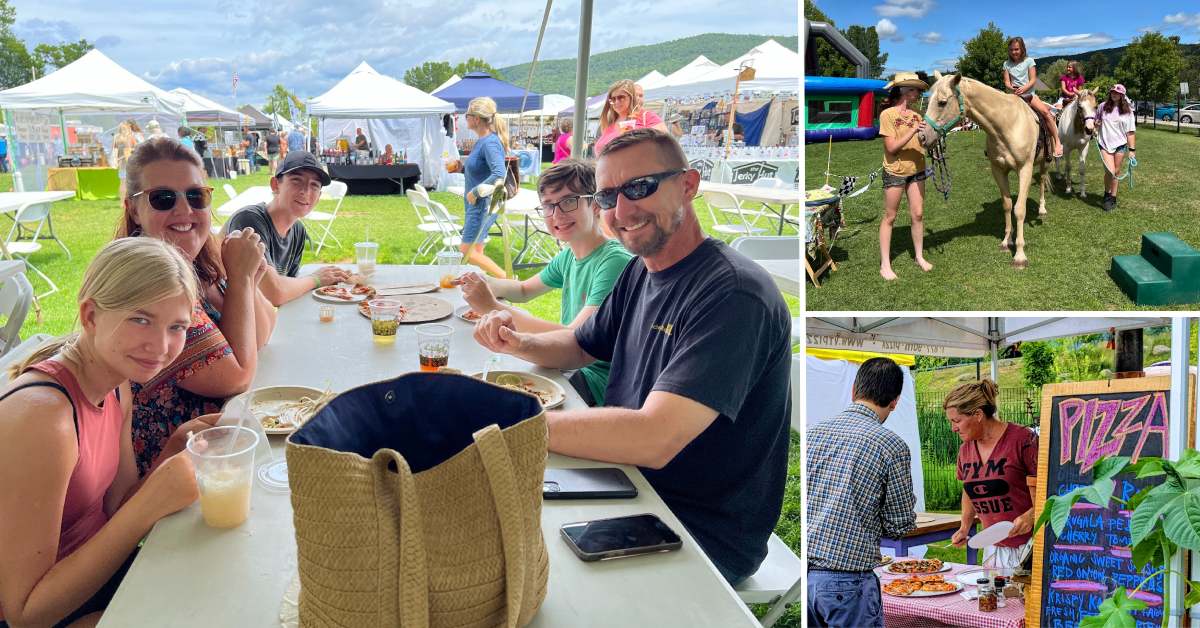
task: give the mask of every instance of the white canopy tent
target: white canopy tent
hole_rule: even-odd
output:
[[[452,76],[440,85],[430,92],[431,94],[442,90],[461,81],[461,77],[457,74],[453,74]]]
[[[188,124],[194,126],[210,126],[240,128],[246,118],[243,114],[180,86],[170,91],[170,93],[183,98],[183,103],[182,107]]]
[[[671,98],[680,98],[708,94],[732,92],[737,81],[738,70],[745,63],[754,68],[756,75],[753,80],[741,82],[740,90],[744,92],[799,94],[800,76],[799,70],[802,66],[802,60],[798,52],[788,49],[772,39],[755,47],[743,55],[717,68],[709,68],[707,72],[701,72],[688,66],[669,76],[659,86],[646,89],[645,98],[646,102]]]
[[[340,138],[353,139],[356,128],[362,127],[378,153],[387,144],[391,144],[396,152],[407,151],[410,160],[420,164],[422,183],[428,187],[434,186],[444,168],[441,156],[445,137],[440,116],[454,112],[453,104],[419,90],[393,78],[380,74],[364,61],[330,90],[310,101],[308,112],[320,121],[319,137],[320,145],[325,146]]]
[[[664,75],[656,70],[651,71],[636,81],[634,81],[644,89],[647,89],[658,86],[667,78]]]
[[[12,147],[10,152],[21,176],[14,176],[14,185],[21,189],[26,185],[39,188],[43,185],[47,167],[53,165],[58,157],[66,153],[68,137],[66,115],[82,124],[102,127],[101,142],[106,152],[111,150],[113,135],[118,124],[125,120],[134,120],[144,129],[150,120],[157,120],[166,134],[173,137],[184,118],[184,98],[158,88],[125,69],[98,50],[94,48],[72,63],[29,83],[0,92],[0,107],[13,115],[6,120]],[[60,128],[60,141],[52,141],[45,129],[48,120]]]

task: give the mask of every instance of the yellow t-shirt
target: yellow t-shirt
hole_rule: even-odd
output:
[[[925,170],[925,149],[921,146],[918,135],[914,135],[893,157],[884,152],[883,166],[886,171],[894,176],[903,177],[912,176]],[[919,113],[911,110],[905,111],[903,116],[898,108],[893,107],[884,110],[880,116],[880,135],[888,137],[901,137],[920,124],[923,119]]]

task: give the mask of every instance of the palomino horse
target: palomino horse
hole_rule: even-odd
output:
[[[1073,183],[1071,177],[1070,157],[1073,151],[1079,151],[1078,168],[1080,176],[1079,193],[1081,197],[1086,196],[1086,160],[1089,144],[1094,136],[1097,104],[1095,94],[1088,90],[1080,90],[1077,95],[1063,110],[1058,123],[1059,135],[1064,148],[1064,153],[1061,162],[1056,161],[1060,166],[1066,182],[1066,193],[1071,195]]]
[[[1021,269],[1029,264],[1025,254],[1024,226],[1027,192],[1036,166],[1038,170],[1041,191],[1038,214],[1045,216],[1045,192],[1048,182],[1046,162],[1038,153],[1039,126],[1036,112],[1018,96],[1000,92],[976,80],[956,75],[945,76],[936,71],[925,119],[933,133],[921,133],[921,143],[930,148],[965,115],[980,126],[987,134],[986,154],[990,162],[992,175],[999,188],[1005,216],[1005,233],[999,248],[1007,251],[1011,241],[1015,244],[1014,267]],[[1018,172],[1018,186],[1016,204],[1011,200],[1008,175],[1012,171]],[[1014,213],[1016,226],[1013,240]]]

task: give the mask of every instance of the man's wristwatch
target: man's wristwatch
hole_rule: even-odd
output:
[[[1131,148],[1130,147],[1129,152],[1136,152],[1136,150],[1135,148]]]

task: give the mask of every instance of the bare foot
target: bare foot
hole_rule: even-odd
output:
[[[918,258],[916,261],[918,265],[923,271],[928,272],[933,269],[933,265],[922,258]]]
[[[886,280],[891,281],[897,279],[897,276],[889,266],[888,268],[881,268],[880,271],[881,276]]]

